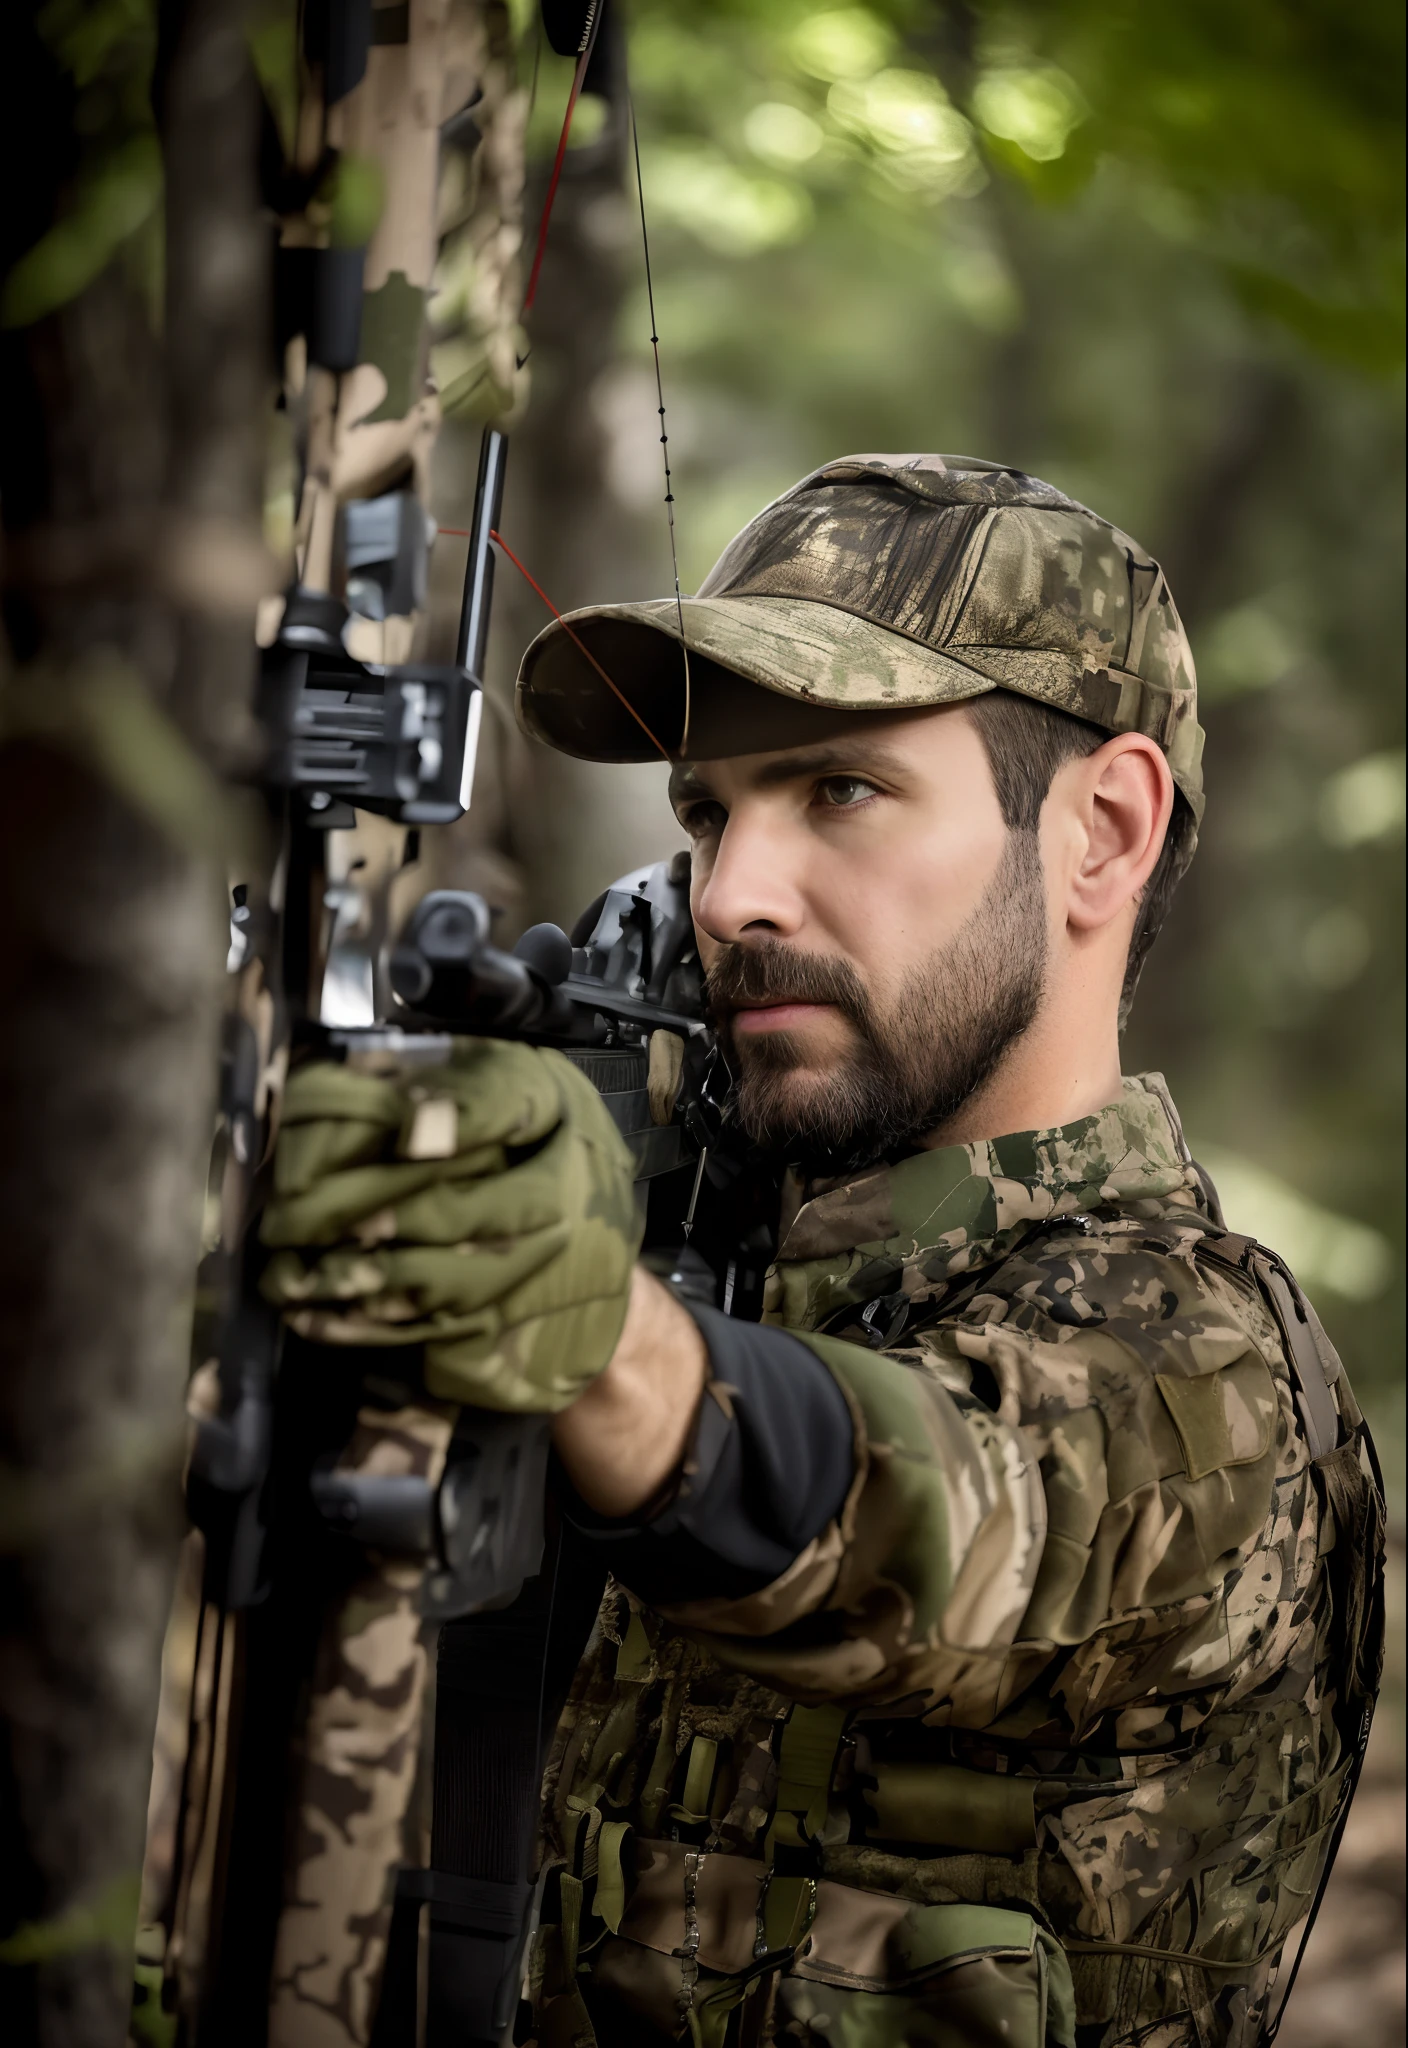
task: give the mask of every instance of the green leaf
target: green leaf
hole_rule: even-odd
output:
[[[140,1878],[134,1871],[113,1879],[93,1901],[75,1903],[48,1920],[24,1923],[0,1943],[0,1964],[14,1966],[41,1963],[96,1947],[105,1947],[124,1952],[132,1949],[138,1911]]]
[[[0,326],[13,329],[28,326],[75,299],[106,268],[123,244],[148,222],[159,203],[163,183],[160,150],[154,133],[134,135],[80,183],[71,209],[18,262],[6,282],[0,304]]]

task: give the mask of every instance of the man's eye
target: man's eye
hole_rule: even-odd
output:
[[[820,785],[818,793],[824,805],[834,808],[853,808],[876,794],[875,786],[860,778],[839,776],[829,778]]]
[[[678,813],[680,824],[690,837],[697,839],[720,834],[726,821],[727,814],[722,805],[712,801],[701,801],[687,806]]]

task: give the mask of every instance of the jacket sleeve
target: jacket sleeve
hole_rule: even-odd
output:
[[[1068,1299],[1041,1273],[1021,1301],[974,1303],[976,1313],[924,1332],[898,1357],[818,1335],[797,1335],[828,1368],[852,1410],[854,1479],[841,1512],[770,1585],[742,1599],[685,1602],[662,1610],[724,1661],[801,1700],[886,1703],[922,1691],[968,1725],[984,1725],[1061,1654],[1086,1719],[1147,1697],[1153,1669],[1164,1689],[1238,1696],[1285,1659],[1314,1566],[1316,1515],[1276,1337],[1257,1307],[1209,1286],[1187,1262],[1146,1255],[1103,1276],[1101,1304]]]
[[[787,1333],[825,1366],[850,1411],[853,1475],[839,1512],[770,1584],[739,1598],[658,1603],[664,1616],[699,1639],[721,1660],[800,1700],[888,1700],[921,1690],[951,1694],[957,1686],[985,1699],[994,1692],[1035,1584],[1045,1537],[1046,1515],[1040,1475],[1022,1434],[972,1397],[950,1389],[927,1367],[829,1337]]]

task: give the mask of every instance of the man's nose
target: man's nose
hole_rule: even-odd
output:
[[[711,864],[694,898],[694,919],[704,932],[720,943],[735,944],[749,936],[795,938],[805,923],[804,899],[785,838],[775,822],[734,809],[726,822]]]

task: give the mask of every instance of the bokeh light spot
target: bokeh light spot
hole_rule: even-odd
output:
[[[1320,797],[1319,818],[1322,835],[1329,844],[1344,848],[1403,836],[1408,805],[1408,780],[1405,776],[1405,752],[1400,749],[1371,754],[1341,770],[1327,782]]]
[[[981,76],[973,92],[973,109],[982,126],[990,133],[1015,143],[1033,161],[1051,161],[1063,155],[1071,132],[1084,118],[1086,109],[1078,88],[1064,73],[1052,67],[995,69]]]
[[[796,64],[807,74],[826,81],[863,80],[878,70],[890,53],[894,41],[891,29],[866,8],[848,8],[817,13],[801,24],[791,36],[791,51]]]
[[[816,156],[823,146],[824,136],[820,125],[802,110],[785,102],[769,101],[755,106],[745,118],[743,125],[744,140],[752,153],[768,162],[789,166],[804,163]]]

